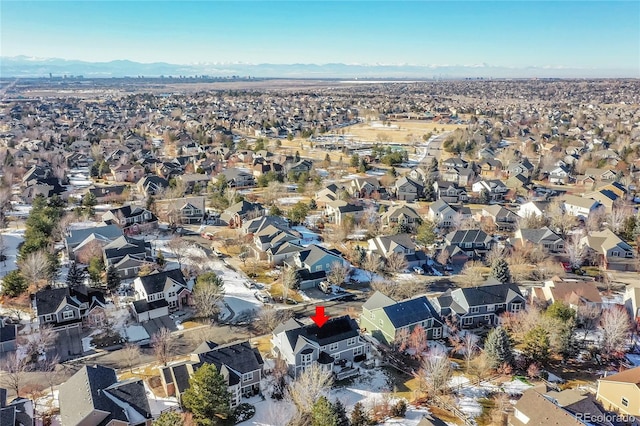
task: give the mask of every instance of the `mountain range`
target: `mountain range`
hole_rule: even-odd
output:
[[[612,78],[637,77],[633,70],[615,69],[587,69],[559,67],[534,67],[518,68],[494,66],[486,64],[472,65],[436,65],[374,64],[370,65],[337,63],[319,64],[273,64],[219,63],[173,64],[163,62],[143,63],[126,60],[117,60],[106,62],[91,62],[53,58],[35,58],[24,56],[0,57],[0,78],[18,77],[81,76],[85,78],[137,77],[182,76],[196,76],[225,77],[232,76],[266,78],[342,78],[346,79],[379,78],[409,79],[500,78]]]

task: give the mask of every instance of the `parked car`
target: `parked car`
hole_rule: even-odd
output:
[[[446,265],[442,268],[446,271],[453,271],[453,267],[450,266],[450,265]]]
[[[325,281],[321,281],[318,285],[319,289],[324,293],[327,294],[331,293],[332,290],[331,285],[329,282]]]
[[[258,300],[263,303],[270,303],[271,301],[271,297],[268,295],[257,291],[253,294],[256,298]]]
[[[412,269],[414,273],[421,275],[425,274],[424,273],[424,269],[418,266],[414,266]]]

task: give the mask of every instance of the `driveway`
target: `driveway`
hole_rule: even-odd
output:
[[[48,357],[58,354],[61,362],[75,358],[83,353],[82,337],[79,327],[59,331],[58,333],[54,350],[47,354]]]

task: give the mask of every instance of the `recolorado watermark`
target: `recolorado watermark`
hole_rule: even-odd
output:
[[[626,414],[606,413],[600,413],[596,414],[588,413],[576,413],[575,417],[579,420],[592,423],[607,422],[627,424],[632,424],[638,420],[635,416]]]

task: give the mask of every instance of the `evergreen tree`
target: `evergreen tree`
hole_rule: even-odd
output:
[[[395,417],[405,417],[407,409],[407,404],[405,400],[404,399],[400,399],[392,408],[392,416]]]
[[[435,192],[434,187],[433,188],[434,183],[433,179],[428,179],[423,189],[424,198],[428,201],[432,201],[434,200],[436,196]]]
[[[480,204],[488,204],[490,200],[490,196],[489,192],[485,189],[483,189],[480,194],[479,199]]]
[[[160,414],[160,416],[153,422],[153,426],[183,426],[183,420],[182,416],[178,413],[173,411],[168,411]]]
[[[205,363],[195,372],[189,380],[189,387],[184,393],[182,397],[182,401],[185,408],[193,414],[194,419],[199,426],[207,426],[222,425],[228,422],[231,416],[230,401],[231,396],[224,378],[213,364]]]
[[[160,249],[160,251],[158,251],[156,258],[156,262],[160,267],[164,266],[165,262],[165,258],[163,253]]]
[[[354,406],[350,416],[351,426],[368,426],[371,422],[369,416],[365,410],[363,405],[361,402],[357,402]]]
[[[337,426],[349,426],[350,424],[349,418],[347,416],[345,408],[342,402],[338,399],[337,398],[334,404],[333,403],[334,408],[337,418]]]
[[[524,346],[522,352],[526,359],[532,362],[534,361],[538,363],[544,363],[549,359],[550,345],[550,339],[549,334],[542,326],[537,326],[529,331],[525,336],[523,342]]]
[[[364,173],[368,170],[368,166],[364,159],[365,158],[361,158],[359,163],[358,170],[358,172],[363,173]]]
[[[492,368],[497,368],[505,363],[512,364],[514,359],[513,352],[513,345],[510,337],[507,331],[503,327],[499,326],[490,331],[486,339],[484,349],[490,364]]]
[[[350,159],[350,166],[353,167],[358,167],[360,163],[360,159],[358,155],[354,153]]]
[[[269,210],[269,215],[274,216],[279,216],[283,215],[281,209],[275,204],[271,206]]]
[[[503,283],[510,283],[512,280],[511,273],[507,261],[503,258],[497,258],[492,265],[490,275],[496,278],[499,282]]]
[[[28,289],[28,284],[26,280],[19,270],[13,270],[6,274],[2,279],[2,294],[9,297],[15,297],[19,296],[23,293]]]
[[[300,161],[300,156],[299,151],[296,151],[294,157],[294,162],[296,162],[296,163]]]
[[[104,270],[104,265],[102,257],[96,256],[90,260],[89,266],[87,270],[89,275],[90,282],[93,287],[100,287],[102,280],[102,274]]]
[[[106,271],[106,283],[108,291],[112,291],[120,287],[121,279],[116,268],[111,264]]]
[[[95,213],[95,208],[94,208],[98,203],[97,204],[97,199],[96,197],[92,192],[88,191],[83,197],[82,202],[82,206],[84,207],[86,212],[88,216],[93,216]]]
[[[311,414],[312,418],[312,426],[338,426],[338,417],[335,408],[331,403],[325,396],[321,396],[313,405]]]
[[[437,235],[436,234],[435,229],[436,227],[434,222],[430,220],[425,220],[417,227],[416,237],[416,241],[421,244],[426,246],[433,244]]]
[[[79,267],[75,261],[73,261],[70,266],[66,281],[68,286],[72,288],[79,286],[83,284],[86,277],[86,273],[85,269]]]

